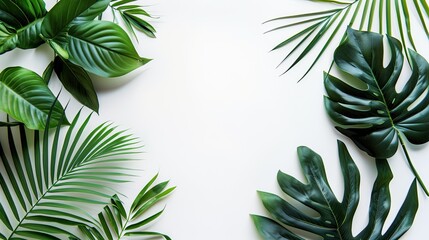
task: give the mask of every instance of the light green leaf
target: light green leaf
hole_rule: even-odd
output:
[[[51,107],[54,106],[51,117],[50,127],[58,125],[63,109],[60,104],[39,75],[31,71],[21,67],[12,67],[4,69],[0,76],[0,94],[1,98],[0,105],[0,109],[8,114],[15,119],[24,123],[29,129],[44,129]]]
[[[86,70],[95,74],[105,77],[115,77],[123,75],[145,64],[151,60],[142,58],[138,54],[127,34],[117,25],[113,23],[104,21],[93,21],[70,27],[67,49],[71,56],[70,61],[82,67]]]

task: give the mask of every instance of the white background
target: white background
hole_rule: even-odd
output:
[[[152,230],[164,232],[176,240],[260,240],[248,214],[253,213],[267,215],[257,197],[256,190],[262,190],[281,194],[276,182],[276,174],[279,169],[303,180],[295,149],[301,145],[309,146],[323,157],[330,184],[341,200],[343,185],[338,161],[336,139],[345,141],[361,172],[361,201],[355,219],[354,233],[360,231],[366,224],[370,193],[376,173],[374,161],[356,148],[350,141],[335,131],[323,108],[323,95],[322,72],[327,69],[332,57],[329,53],[302,82],[296,83],[312,59],[308,58],[292,72],[282,76],[283,68],[275,69],[285,53],[268,51],[285,37],[280,32],[264,34],[272,25],[261,23],[271,18],[315,10],[318,5],[309,1],[289,0],[258,1],[254,0],[192,0],[152,1],[142,3],[150,6],[146,10],[160,18],[153,22],[158,31],[156,39],[148,39],[140,35],[139,51],[142,56],[154,59],[149,65],[127,76],[117,79],[96,79],[100,103],[100,116],[95,118],[97,122],[111,121],[139,137],[145,145],[140,168],[144,169],[142,179],[124,186],[123,192],[132,199],[146,180],[159,171],[161,179],[171,179],[171,184],[177,186],[175,192],[164,201],[166,209],[159,221],[152,226]],[[390,223],[403,200],[413,177],[401,150],[390,161],[395,178],[392,183],[392,209],[388,219]],[[28,54],[18,50],[8,54],[10,62],[2,62],[0,66],[23,65],[41,73],[51,56],[44,54],[45,47]],[[427,226],[426,216],[429,212],[428,199],[419,188],[420,206],[413,226],[403,239],[424,239]],[[409,147],[411,156],[424,181],[429,185],[429,170],[426,166],[429,146]],[[41,56],[47,60],[34,63],[34,56]],[[80,107],[72,102],[71,113]]]

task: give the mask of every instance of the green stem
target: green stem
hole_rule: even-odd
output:
[[[401,145],[404,152],[409,165],[420,186],[421,186],[427,196],[429,196],[429,192],[424,183],[419,175],[412,162],[409,155],[402,137],[398,134]]]

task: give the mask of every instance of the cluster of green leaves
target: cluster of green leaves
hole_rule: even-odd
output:
[[[26,1],[2,0],[0,4],[0,55],[15,48],[29,49],[37,47],[44,43],[48,43],[55,53],[56,57],[47,67],[42,76],[21,67],[13,67],[3,70],[0,75],[0,94],[2,98],[0,102],[0,109],[31,129],[43,129],[49,109],[53,104],[55,99],[47,85],[54,71],[65,88],[81,103],[94,111],[98,112],[99,106],[97,95],[88,72],[104,77],[117,77],[128,73],[150,61],[150,59],[140,57],[127,33],[118,25],[108,21],[96,20],[106,9],[109,5],[119,11],[128,18],[125,26],[133,25],[147,34],[155,31],[152,26],[140,19],[137,15],[149,15],[139,6],[126,4],[133,1],[124,0],[120,1],[102,0],[60,0],[48,12],[45,8],[45,4],[43,0]],[[60,112],[63,108],[58,102],[50,123],[55,126]]]
[[[62,235],[69,238],[80,239],[74,234],[78,226],[96,231],[102,231],[109,227],[103,221],[99,222],[87,211],[95,207],[105,205],[117,191],[110,186],[114,184],[129,182],[132,170],[122,166],[133,160],[132,155],[139,152],[139,143],[133,136],[117,130],[111,124],[105,123],[92,130],[88,135],[84,134],[90,119],[90,114],[81,124],[79,120],[80,111],[69,126],[67,132],[60,124],[53,130],[46,129],[42,132],[25,129],[24,125],[9,126],[2,129],[7,132],[1,136],[8,136],[0,141],[0,155],[2,172],[0,176],[0,183],[2,199],[0,206],[0,220],[2,224],[0,239],[59,239]],[[163,191],[168,182],[164,182],[149,189],[156,177],[149,182],[138,196],[132,207],[132,218],[127,218],[128,222],[141,216],[158,201],[172,191],[174,188]],[[135,225],[129,225],[127,230],[131,228],[136,229],[142,227],[146,224],[138,221]],[[121,206],[116,195],[113,199],[117,207]],[[117,209],[107,206],[110,210],[108,214],[109,220],[111,211],[116,213]],[[59,118],[64,120],[64,115]],[[157,217],[151,216],[151,220]]]
[[[399,144],[401,145],[413,172],[429,197],[429,192],[424,185],[412,163],[406,148],[404,137],[412,144],[422,144],[429,141],[429,63],[421,56],[412,50],[410,50],[411,75],[400,92],[396,90],[403,66],[403,59],[401,43],[397,39],[387,36],[388,43],[391,56],[387,66],[382,65],[385,57],[382,35],[376,33],[356,31],[348,28],[346,40],[335,50],[334,59],[336,65],[344,73],[348,74],[341,80],[329,74],[325,75],[325,87],[328,95],[325,99],[325,106],[328,114],[337,125],[336,129],[353,140],[358,147],[374,158],[391,158],[396,152]]]
[[[429,38],[429,33],[426,22],[429,21],[429,7],[426,0],[393,0],[381,0],[377,1],[369,0],[312,0],[333,6],[325,10],[323,5],[320,11],[313,12],[276,18],[268,21],[274,23],[283,23],[279,26],[274,28],[269,32],[296,27],[300,30],[298,30],[288,35],[286,39],[272,49],[275,50],[295,44],[287,54],[282,63],[291,58],[293,58],[285,73],[291,69],[304,59],[308,54],[314,50],[317,54],[311,62],[301,79],[305,77],[308,73],[323,55],[332,43],[337,44],[344,39],[345,35],[341,38],[335,37],[340,30],[341,34],[346,25],[364,31],[374,31],[392,36],[398,33],[403,43],[406,46],[416,50],[416,46],[412,34],[412,30],[419,31],[423,31]],[[417,18],[413,20],[412,13],[416,13]]]
[[[373,186],[369,210],[369,218],[367,226],[355,236],[352,234],[353,218],[359,202],[360,173],[343,142],[338,142],[339,156],[344,182],[344,194],[341,202],[337,199],[332,190],[327,179],[322,159],[318,154],[306,147],[298,147],[298,156],[307,181],[306,185],[290,175],[278,171],[277,179],[282,191],[300,204],[292,204],[290,200],[285,200],[274,194],[263,192],[258,192],[261,200],[273,219],[263,216],[253,215],[252,217],[259,233],[265,240],[305,240],[305,234],[292,232],[286,226],[297,228],[316,235],[324,239],[370,239],[385,240],[399,239],[411,226],[418,208],[418,200],[416,182],[412,183],[399,211],[394,220],[384,233],[382,231],[391,206],[389,184],[393,176],[386,159],[380,159],[376,161],[378,175]],[[301,204],[315,211],[316,214],[300,209]]]

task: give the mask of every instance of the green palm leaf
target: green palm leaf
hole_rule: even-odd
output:
[[[114,21],[117,22],[116,14],[118,13],[125,25],[129,33],[135,37],[136,36],[134,28],[142,32],[148,36],[154,38],[156,31],[154,27],[145,19],[149,18],[153,18],[148,12],[144,10],[142,6],[136,4],[137,0],[112,0],[110,6],[112,10],[114,17]]]
[[[310,214],[306,211],[299,210],[299,206],[270,193],[259,192],[259,196],[272,218],[254,215],[252,217],[259,233],[265,240],[284,240],[282,239],[305,240],[301,233],[295,232],[286,227],[293,227],[319,236],[323,239],[343,239],[386,240],[398,239],[410,228],[418,208],[418,201],[417,190],[415,180],[411,185],[407,195],[401,207],[394,220],[383,234],[383,229],[391,204],[389,184],[393,176],[386,159],[377,159],[376,163],[378,174],[373,186],[369,211],[369,220],[367,226],[355,236],[352,233],[353,218],[359,202],[360,173],[344,144],[338,140],[339,157],[344,181],[344,199],[340,202],[334,194],[327,179],[322,159],[318,154],[306,147],[298,147],[298,156],[303,170],[308,183],[303,183],[291,176],[280,171],[276,177],[282,190],[293,199],[318,213]]]
[[[134,200],[129,211],[126,211],[124,205],[116,194],[111,199],[111,204],[104,207],[104,211],[98,214],[98,225],[102,225],[102,231],[99,231],[95,228],[91,228],[83,226],[79,227],[84,235],[90,239],[102,240],[107,239],[111,240],[116,239],[120,239],[124,236],[132,236],[147,237],[151,239],[155,237],[161,237],[167,240],[171,240],[171,238],[164,234],[145,230],[145,227],[150,223],[158,218],[162,214],[164,210],[159,211],[154,214],[149,214],[149,216],[145,216],[148,210],[162,199],[173,191],[176,187],[173,187],[166,189],[169,181],[160,183],[152,187],[158,175],[156,175],[147,183]]]
[[[305,77],[324,54],[332,44],[336,45],[344,39],[345,35],[337,36],[338,32],[342,32],[347,26],[357,28],[362,31],[375,31],[383,34],[387,34],[400,37],[406,48],[417,49],[413,36],[414,32],[424,32],[429,39],[429,32],[426,24],[429,19],[428,5],[426,0],[415,0],[411,1],[401,0],[382,0],[378,1],[366,0],[346,0],[342,1],[322,0],[312,0],[333,6],[327,10],[324,10],[276,18],[265,22],[276,25],[270,32],[298,26],[297,32],[288,31],[288,34],[284,41],[275,46],[272,50],[277,50],[284,47],[289,49],[282,63],[287,62],[287,67],[285,73],[301,62],[306,56],[312,52],[317,52],[313,60],[308,63],[305,71],[301,79]]]
[[[403,65],[403,56],[400,42],[392,37],[387,37],[391,54],[391,58],[387,67],[383,66],[384,51],[383,46],[383,37],[379,33],[361,32],[348,29],[347,38],[335,51],[334,60],[339,69],[348,74],[348,78],[343,81],[331,75],[325,76],[325,86],[328,97],[325,97],[325,107],[332,120],[338,125],[337,130],[352,139],[359,148],[376,158],[390,158],[396,153],[399,143],[402,146],[412,170],[427,194],[429,194],[413,166],[408,155],[403,137],[413,144],[422,144],[429,141],[429,92],[429,63],[421,56],[410,49],[410,58],[412,73],[403,89],[399,92],[395,90]]]
[[[0,239],[20,239],[30,237],[34,239],[57,239],[62,236],[75,237],[72,228],[66,225],[75,226],[83,224],[97,228],[102,226],[93,225],[94,221],[83,206],[104,205],[115,191],[109,185],[118,182],[127,182],[126,177],[130,177],[129,169],[117,166],[133,159],[127,156],[137,152],[139,147],[136,139],[122,131],[117,131],[111,125],[106,123],[97,127],[85,137],[84,133],[90,120],[90,115],[80,124],[80,111],[65,132],[60,125],[53,132],[45,128],[43,133],[36,131],[26,130],[22,125],[4,128],[3,136],[7,136],[0,144],[0,153],[1,165],[4,170],[0,176],[0,184],[4,198],[0,203],[0,222],[6,227],[0,236]]]

